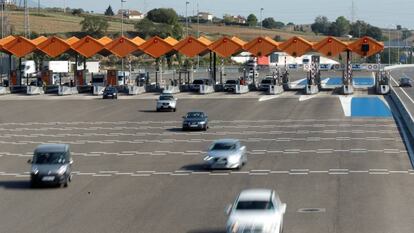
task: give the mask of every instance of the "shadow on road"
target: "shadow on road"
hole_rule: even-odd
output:
[[[182,167],[181,166],[181,170],[198,171],[210,171],[210,169],[204,164],[189,164],[191,165],[186,165]]]
[[[25,180],[15,180],[13,181],[0,181],[0,188],[9,189],[30,189],[30,182]]]

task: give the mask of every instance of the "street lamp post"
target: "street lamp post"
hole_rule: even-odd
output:
[[[126,0],[121,0],[121,36],[124,36],[124,5],[123,5]],[[123,76],[124,86],[126,82],[124,68],[124,59],[122,56],[121,61],[121,69]]]
[[[261,8],[260,11],[260,28],[262,32],[263,26],[263,12],[264,8]]]
[[[188,1],[186,1],[186,12],[185,10],[186,18],[186,36],[188,36],[189,25],[188,14],[188,6],[190,2]]]

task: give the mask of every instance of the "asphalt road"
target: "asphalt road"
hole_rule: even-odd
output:
[[[401,98],[405,105],[407,109],[411,114],[413,117],[414,115],[414,88],[412,87],[398,87],[399,83],[398,82],[401,77],[407,77],[411,79],[414,86],[414,69],[412,68],[406,68],[404,69],[399,69],[393,70],[391,71],[391,75],[393,79],[391,80],[391,84],[398,95]]]
[[[345,118],[338,98],[315,98],[300,102],[297,98],[277,98],[259,102],[257,98],[227,98],[225,94],[221,99],[188,98],[179,100],[178,112],[154,113],[155,103],[152,99],[106,101],[100,100],[0,100],[0,232],[39,233],[57,232],[118,233],[140,232],[163,233],[223,233],[226,219],[224,208],[244,188],[270,188],[278,191],[283,202],[288,203],[285,218],[285,233],[315,232],[366,233],[412,232],[414,226],[412,204],[414,200],[414,173],[397,126],[392,118]],[[74,181],[66,189],[52,188],[29,189],[27,161],[37,144],[48,142],[70,143],[74,159]],[[240,171],[222,171],[214,172],[203,170],[201,164],[203,156],[211,141],[220,138],[239,138],[247,146],[249,163]],[[205,110],[209,115],[212,127],[206,132],[183,132],[179,131],[181,116],[193,109]],[[302,213],[301,208],[320,208],[320,212]]]

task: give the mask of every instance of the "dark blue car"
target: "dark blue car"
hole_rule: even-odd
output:
[[[206,131],[208,128],[208,115],[203,112],[189,112],[183,118],[183,123],[182,128],[184,131],[187,130],[202,130]]]

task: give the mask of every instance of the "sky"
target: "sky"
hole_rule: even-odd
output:
[[[318,15],[323,15],[328,17],[331,21],[335,20],[338,16],[344,16],[351,20],[352,13],[352,0],[291,0],[285,1],[267,0],[181,0],[127,0],[124,4],[125,8],[134,9],[144,12],[154,8],[167,7],[174,8],[178,14],[185,15],[186,1],[191,2],[188,6],[188,15],[192,15],[197,12],[197,4],[200,11],[207,11],[218,17],[222,17],[225,14],[239,14],[245,16],[253,12],[260,19],[260,8],[264,8],[263,14],[263,18],[272,17],[276,20],[287,23],[292,22],[296,24],[308,24],[313,22]],[[414,0],[354,0],[355,20],[363,20],[375,26],[386,28],[396,27],[394,25],[401,25],[410,29],[414,29]],[[82,8],[88,11],[100,12],[101,13],[110,5],[113,7],[114,11],[120,9],[121,1],[107,0],[39,0],[43,6],[51,6],[63,7],[66,1],[66,6],[73,8]]]

